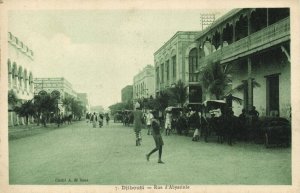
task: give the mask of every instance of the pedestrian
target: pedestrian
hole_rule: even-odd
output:
[[[200,130],[201,124],[200,126],[201,120],[200,121],[201,114],[200,112],[196,110],[192,116],[193,117],[192,120],[192,125],[194,126],[191,126],[195,129],[194,132],[193,136],[192,141],[196,141],[200,140]]]
[[[134,128],[136,139],[136,146],[140,146],[141,144],[141,140],[142,140],[141,136],[141,132],[142,124],[143,114],[140,108],[140,104],[137,102],[135,105],[135,109],[133,113],[134,117]]]
[[[177,123],[177,132],[180,136],[183,132],[187,137],[188,133],[188,129],[187,122],[185,115],[181,110],[180,113]]]
[[[100,112],[99,114],[99,127],[100,129],[103,125],[103,118],[104,118],[102,114]]]
[[[97,116],[95,112],[94,112],[90,119],[91,124],[92,122],[93,128],[96,128],[97,120]]]
[[[154,152],[159,151],[158,158],[158,163],[164,164],[162,163],[165,163],[161,160],[162,152],[162,148],[164,144],[163,140],[160,133],[160,123],[156,116],[155,115],[151,122],[152,131],[152,135],[155,142],[155,148],[147,154],[146,153],[146,158],[148,162],[150,158],[150,157]]]
[[[106,124],[109,125],[109,122],[110,118],[108,113],[107,112],[105,118],[106,116]]]
[[[152,134],[151,133],[151,120],[153,119],[153,115],[151,111],[149,109],[146,115],[146,123],[148,131],[147,134],[148,135]]]
[[[165,122],[165,133],[166,137],[168,135],[170,135],[171,127],[171,112],[170,111],[166,111]]]
[[[86,115],[86,121],[88,124],[90,120],[90,116],[91,116],[89,112],[87,112]]]

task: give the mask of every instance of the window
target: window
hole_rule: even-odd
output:
[[[158,87],[159,83],[159,77],[160,79],[159,74],[159,67],[157,67],[156,70],[156,84]]]
[[[172,61],[173,71],[173,80],[176,80],[177,67],[176,64],[177,66],[176,61],[176,55],[172,57]]]
[[[194,48],[190,51],[189,56],[189,81],[192,82],[196,82],[198,81],[198,77],[196,72],[198,69],[197,53],[197,49],[195,48]]]
[[[161,82],[164,83],[164,63],[162,63],[161,66]]]
[[[170,75],[169,70],[169,60],[167,60],[166,63],[166,77],[167,83],[169,80],[169,73]]]

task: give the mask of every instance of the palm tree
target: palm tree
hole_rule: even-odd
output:
[[[202,82],[203,86],[211,96],[213,96],[218,100],[222,99],[226,99],[228,106],[232,106],[232,101],[233,101],[239,104],[242,104],[243,99],[234,96],[231,94],[234,94],[233,89],[230,89],[230,84],[231,86],[232,82],[230,71],[231,69],[228,65],[223,68],[223,67],[219,62],[213,63],[210,62],[204,69],[202,75]]]
[[[230,74],[228,72],[228,68],[224,68],[221,66],[219,62],[215,63],[211,63],[207,64],[207,65],[202,72],[202,83],[204,88],[210,95],[215,97],[218,100],[223,98],[225,94],[225,91],[229,88],[229,84],[232,82]]]
[[[247,84],[244,82],[242,82],[242,83],[236,86],[236,87],[229,91],[229,93],[243,92],[247,87]],[[252,87],[254,88],[261,87],[261,85],[253,79],[252,80]]]
[[[186,101],[188,97],[184,83],[180,80],[178,80],[178,81],[175,85],[175,86],[171,88],[172,96],[173,98],[174,96],[175,101],[181,106],[179,107],[183,107],[183,106]]]
[[[158,103],[158,108],[160,111],[164,111],[167,106],[168,108],[170,97],[170,93],[167,91],[161,91],[157,97],[156,96],[157,105]]]

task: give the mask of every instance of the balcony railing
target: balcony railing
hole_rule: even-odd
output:
[[[290,32],[290,17],[286,18],[281,20],[267,27],[252,34],[216,51],[207,56],[202,58],[199,60],[200,66],[204,66],[210,61],[214,62],[217,61],[229,59],[232,57],[240,55],[240,54],[249,52],[249,55],[254,48],[256,52],[260,50],[260,49],[264,49],[264,45],[273,42],[278,41],[275,43],[280,43],[285,41],[289,38]]]

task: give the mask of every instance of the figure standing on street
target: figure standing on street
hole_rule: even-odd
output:
[[[141,144],[141,132],[142,124],[143,114],[140,108],[140,104],[138,103],[135,104],[135,109],[133,113],[134,117],[134,128],[136,139],[136,146],[140,146]]]
[[[110,118],[108,113],[107,112],[105,116],[106,118],[106,124],[109,125],[109,122]]]
[[[166,136],[169,135],[170,135],[171,127],[171,121],[172,117],[171,116],[171,112],[167,111],[166,113],[165,122],[165,132]]]
[[[149,109],[146,115],[146,123],[148,131],[147,134],[148,135],[152,134],[151,133],[151,120],[153,119],[153,115],[151,111]]]
[[[164,164],[162,163],[165,163],[161,160],[162,152],[162,148],[164,144],[164,143],[161,136],[160,131],[160,124],[159,120],[156,119],[156,117],[154,117],[151,122],[152,131],[152,135],[155,142],[156,147],[151,151],[147,154],[146,153],[146,158],[148,162],[151,155],[152,154],[157,151],[159,151],[158,158],[158,163]]]
[[[99,114],[99,127],[100,129],[103,125],[103,116],[100,112]]]
[[[86,114],[86,122],[89,123],[91,114],[88,112]]]
[[[93,128],[96,128],[97,122],[97,116],[95,112],[94,112],[90,119],[91,124],[92,122]]]

